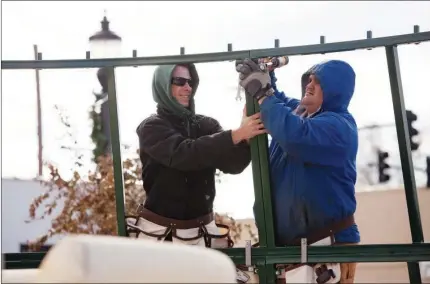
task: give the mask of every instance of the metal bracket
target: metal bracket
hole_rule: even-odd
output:
[[[250,272],[254,271],[254,267],[252,265],[252,255],[251,248],[252,250],[251,240],[246,240],[245,249],[245,264]]]
[[[307,240],[306,238],[302,238],[301,241],[301,263],[307,263]]]

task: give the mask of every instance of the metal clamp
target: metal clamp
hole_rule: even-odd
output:
[[[301,263],[307,263],[307,240],[306,238],[302,238],[301,241]]]
[[[251,240],[246,240],[245,249],[245,264],[248,269],[250,272],[254,271],[254,267],[252,265],[252,255],[251,248],[252,250]]]

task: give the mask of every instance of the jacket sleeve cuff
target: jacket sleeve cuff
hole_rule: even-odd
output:
[[[276,91],[277,89],[276,85],[277,79],[275,75],[274,71],[270,71],[269,74],[271,81],[272,88]]]
[[[225,131],[224,131],[220,134],[222,138],[221,137],[222,142],[222,146],[229,147],[233,147],[237,145],[234,145],[232,135],[232,130],[227,130]]]
[[[260,105],[261,110],[265,110],[269,109],[271,105],[281,102],[275,95],[271,96],[266,97]]]
[[[222,140],[226,142],[221,145],[225,145],[227,147],[238,148],[244,148],[249,147],[249,144],[244,140],[235,145],[233,141],[232,134],[232,130],[227,130],[223,132],[222,135],[225,139]]]

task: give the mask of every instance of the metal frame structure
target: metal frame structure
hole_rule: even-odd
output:
[[[279,41],[275,39],[275,48],[233,51],[230,43],[227,52],[185,55],[185,50],[181,47],[181,55],[167,56],[103,59],[59,60],[38,60],[30,61],[8,60],[2,61],[2,70],[15,69],[49,69],[72,68],[91,68],[108,67],[108,85],[112,147],[114,166],[115,192],[119,235],[125,236],[124,200],[122,162],[120,144],[115,77],[115,67],[173,64],[191,62],[195,63],[225,61],[248,58],[255,58],[286,55],[306,55],[385,47],[399,147],[412,240],[412,244],[401,244],[389,245],[383,244],[367,245],[308,247],[304,241],[301,247],[276,247],[274,233],[273,217],[268,165],[268,143],[266,135],[251,139],[252,168],[256,206],[256,220],[259,224],[258,231],[260,248],[232,248],[219,250],[230,256],[236,264],[244,264],[257,269],[261,283],[274,283],[276,278],[275,264],[285,263],[348,262],[407,262],[408,266],[410,282],[420,284],[421,279],[418,261],[430,261],[430,243],[424,243],[417,196],[406,116],[397,48],[398,45],[430,41],[430,32],[419,32],[419,26],[414,26],[414,33],[380,38],[371,38],[371,30],[367,34],[367,39],[332,43],[326,43],[322,36],[321,44],[289,47],[279,47]],[[45,253],[15,253],[4,254],[5,268],[33,268],[39,265]],[[246,104],[248,115],[259,111],[259,104],[247,98]]]

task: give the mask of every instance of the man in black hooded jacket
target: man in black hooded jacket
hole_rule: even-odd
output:
[[[244,116],[240,127],[235,130],[223,130],[217,120],[203,115],[196,115],[194,111],[194,98],[199,82],[199,78],[194,63],[185,65],[164,65],[157,68],[154,73],[152,87],[153,97],[157,105],[157,113],[144,120],[137,128],[140,146],[140,158],[143,166],[142,175],[143,185],[147,195],[145,203],[139,207],[134,228],[139,228],[138,237],[162,240],[170,240],[211,247],[213,243],[212,237],[222,235],[214,220],[213,203],[215,196],[215,169],[231,174],[240,174],[250,164],[250,154],[249,139],[265,132],[258,113],[250,117]]]

